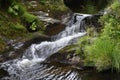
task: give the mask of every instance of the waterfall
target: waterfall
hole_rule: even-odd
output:
[[[73,44],[75,44],[77,39],[85,35],[86,35],[85,28],[85,23],[84,19],[87,17],[92,16],[87,14],[83,14],[81,15],[74,15],[74,16],[76,20],[73,20],[73,24],[71,25],[66,26],[65,30],[64,30],[58,34],[54,36],[52,36],[52,40],[50,41],[46,41],[42,42],[39,44],[33,44],[27,49],[23,55],[23,57],[19,59],[14,60],[11,62],[7,62],[3,63],[1,67],[8,66],[10,66],[6,69],[9,73],[9,75],[18,74],[17,76],[19,76],[19,79],[18,78],[14,79],[13,78],[13,77],[12,75],[12,79],[11,78],[9,79],[5,79],[3,80],[28,80],[26,79],[20,79],[21,77],[19,73],[17,72],[21,71],[21,73],[27,71],[25,70],[29,69],[37,63],[39,63],[45,60],[50,56],[66,46]],[[35,79],[28,79],[31,80],[37,80]],[[23,76],[22,73],[21,75]]]
[[[84,19],[89,16],[92,16],[90,15],[85,14],[83,15],[78,15],[74,18],[76,18],[76,22],[74,22],[74,24],[70,26],[69,25],[64,29],[66,30],[64,30],[58,34],[52,37],[52,41],[45,41],[39,44],[32,44],[28,50],[26,50],[25,55],[24,53],[22,61],[18,62],[17,64],[22,66],[26,66],[26,64],[29,66],[33,64],[35,64],[35,62],[38,62],[43,61],[48,57],[53,54],[57,52],[61,49],[68,45],[73,44],[76,42],[77,38],[84,36],[86,33],[84,27],[85,29],[85,24]]]

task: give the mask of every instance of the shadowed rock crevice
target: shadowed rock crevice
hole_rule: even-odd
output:
[[[95,13],[101,10],[102,10],[109,4],[110,0],[64,0],[64,4],[68,7],[74,12],[87,13]]]

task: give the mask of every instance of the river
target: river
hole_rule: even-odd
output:
[[[0,64],[0,68],[5,70],[6,71],[8,75],[4,76],[1,77],[0,80],[119,80],[119,74],[117,74],[117,75],[110,72],[104,72],[99,73],[95,71],[90,69],[86,70],[78,69],[74,68],[69,65],[63,64],[59,64],[61,63],[55,64],[49,63],[45,60],[49,57],[55,53],[56,53],[63,48],[69,45],[74,44],[76,43],[77,39],[82,37],[83,36],[87,34],[85,30],[85,18],[90,17],[93,15],[84,14],[80,14],[82,15],[73,16],[75,19],[71,21],[71,23],[62,31],[54,36],[52,36],[51,41],[44,41],[39,44],[32,44],[29,48],[25,50],[23,56],[20,58],[12,60],[10,60]]]

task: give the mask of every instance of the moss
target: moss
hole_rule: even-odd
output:
[[[0,35],[6,37],[10,39],[13,39],[19,37],[24,37],[24,36],[27,32],[26,28],[18,23],[16,24],[10,22],[9,21],[6,25],[5,22],[1,22],[0,33]]]
[[[26,30],[26,28],[22,25],[19,23],[15,23],[17,24],[10,23],[10,27],[11,29],[23,32],[27,31]]]
[[[37,19],[37,17],[27,12],[26,11],[23,15],[23,17],[25,21],[30,23]]]
[[[38,32],[36,33],[41,34],[44,29],[45,28],[40,27],[43,26],[44,26],[44,22],[43,22],[39,20],[38,20],[37,16],[34,15],[29,13],[26,9],[26,8],[22,3],[15,0],[10,0],[10,1],[9,5],[4,9],[1,9],[1,5],[2,7],[3,5],[2,6],[0,2],[0,53],[1,52],[3,52],[5,50],[6,46],[5,40],[2,40],[1,38],[5,37],[3,38],[10,40],[12,39],[13,40],[19,39],[19,41],[25,41],[30,39],[34,37],[33,33],[30,33],[27,28],[28,25],[26,24],[30,24],[29,27],[30,28],[34,31],[35,30],[36,32],[36,28]],[[1,0],[3,1],[3,3],[7,1],[8,3],[9,1],[7,0],[3,0],[5,1]]]

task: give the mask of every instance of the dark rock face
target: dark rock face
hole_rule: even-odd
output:
[[[8,72],[3,69],[0,69],[0,79],[5,76],[9,76]]]
[[[64,0],[65,5],[69,7],[70,8],[78,8],[76,7],[82,8],[82,4],[83,6],[85,2],[85,0]]]
[[[65,5],[69,7],[73,12],[82,12],[86,9],[88,5],[90,5],[94,7],[95,7],[95,9],[99,11],[100,10],[101,10],[106,7],[106,5],[112,0],[64,0]],[[89,8],[89,7],[88,6],[88,8]]]

